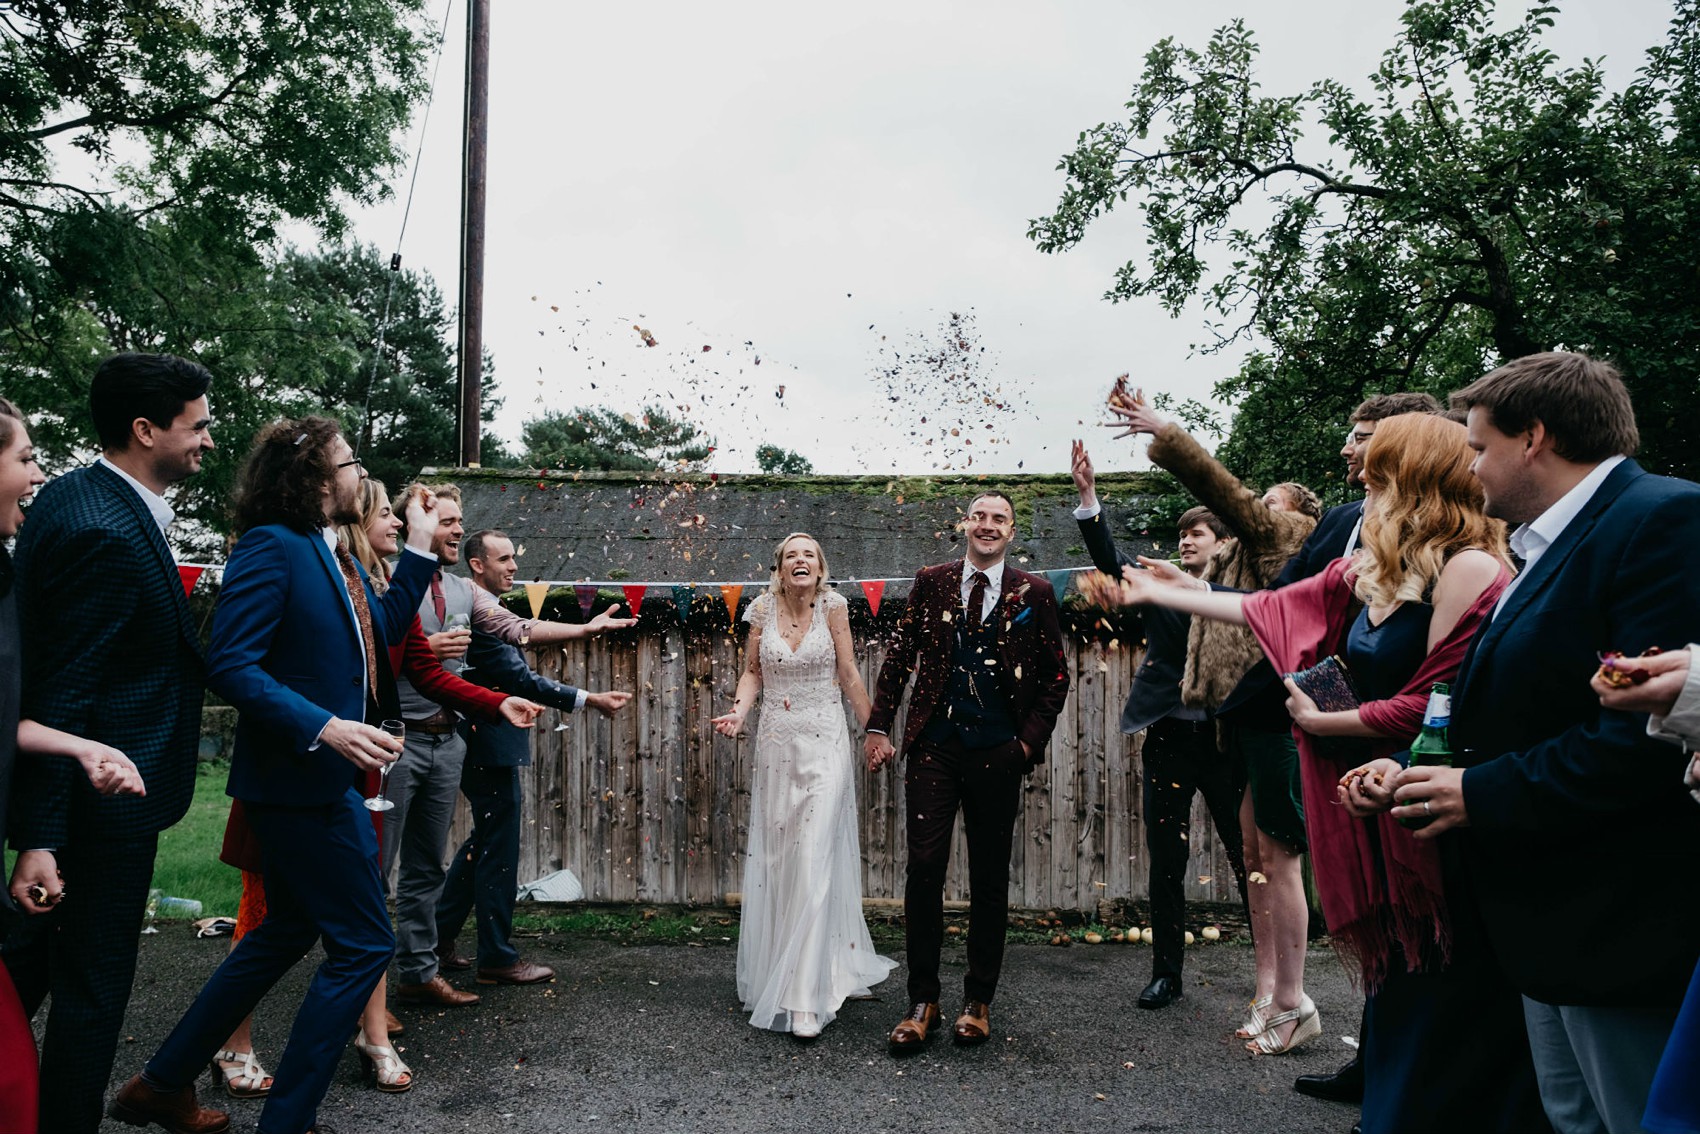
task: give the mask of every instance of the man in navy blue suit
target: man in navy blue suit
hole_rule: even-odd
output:
[[[1646,715],[1603,708],[1588,686],[1604,650],[1634,655],[1700,640],[1700,576],[1691,563],[1700,539],[1700,485],[1647,474],[1630,458],[1639,440],[1628,392],[1613,367],[1577,354],[1554,352],[1516,359],[1453,395],[1453,405],[1467,409],[1469,437],[1489,513],[1515,525],[1511,548],[1525,563],[1478,634],[1454,684],[1450,736],[1457,766],[1413,766],[1397,779],[1395,817],[1433,819],[1418,837],[1445,836],[1462,857],[1448,878],[1450,901],[1474,900],[1501,966],[1520,989],[1544,1107],[1558,1134],[1638,1129],[1652,1077],[1700,952],[1700,876],[1691,863],[1700,839],[1700,814],[1683,790],[1683,752],[1648,735]]]
[[[37,915],[8,942],[4,960],[29,1015],[51,994],[41,1061],[41,1128],[61,1134],[92,1134],[97,1129],[136,967],[138,939],[160,832],[182,818],[193,796],[204,686],[200,643],[166,534],[175,514],[166,496],[171,486],[199,473],[204,455],[211,450],[208,370],[170,355],[126,353],[104,360],[90,381],[90,411],[103,452],[95,464],[60,475],[39,494],[16,541],[16,600],[21,638],[23,715],[45,725],[118,748],[133,760],[146,783],[146,796],[103,797],[76,776],[71,760],[22,755],[12,802],[11,842],[20,852],[11,887],[22,909]]]
[[[503,722],[461,723],[468,747],[458,782],[472,816],[472,832],[454,855],[436,910],[437,950],[447,968],[466,968],[471,963],[455,954],[454,943],[468,915],[476,909],[477,979],[480,984],[525,984],[550,979],[554,974],[550,967],[522,959],[511,942],[520,844],[522,792],[518,769],[532,763],[531,733]],[[571,712],[588,706],[610,717],[632,699],[625,691],[592,692],[559,683],[532,671],[516,647],[480,630],[474,631],[463,674],[469,681]],[[514,544],[502,531],[484,530],[467,537],[462,550],[476,586],[497,598],[511,590],[517,569]]]
[[[395,694],[385,646],[405,633],[436,566],[427,548],[435,524],[431,501],[416,494],[407,501],[410,537],[385,596],[376,596],[358,564],[336,541],[335,524],[356,521],[356,498],[364,471],[332,420],[309,417],[276,422],[261,431],[246,462],[234,501],[235,528],[242,533],[226,565],[208,653],[208,684],[239,710],[228,794],[242,801],[261,850],[268,917],[232,951],[143,1071],[121,1089],[109,1113],[135,1126],[155,1122],[169,1130],[208,1134],[228,1128],[227,1116],[196,1104],[192,1082],[233,1029],[285,972],[322,939],[325,953],[294,1023],[258,1125],[262,1134],[296,1134],[317,1129],[316,1112],[363,1005],[393,955],[394,943],[379,878],[374,829],[356,786],[358,776],[393,760],[402,744],[367,722],[394,715]]]

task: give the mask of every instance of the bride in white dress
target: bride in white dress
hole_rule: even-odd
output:
[[[749,640],[732,712],[712,721],[719,734],[737,736],[758,694],[763,698],[752,771],[750,820],[737,965],[737,990],[753,1026],[812,1040],[848,997],[867,995],[897,964],[875,953],[863,916],[853,754],[842,700],[847,697],[860,725],[867,721],[871,704],[855,662],[845,599],[827,586],[827,566],[820,545],[809,534],[793,533],[776,548],[770,588],[748,607]]]

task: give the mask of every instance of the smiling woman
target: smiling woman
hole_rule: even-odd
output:
[[[853,755],[842,702],[847,696],[859,724],[865,724],[871,709],[852,647],[846,600],[828,587],[826,557],[819,543],[807,533],[791,533],[775,549],[769,591],[752,603],[744,618],[751,626],[744,667],[731,713],[715,719],[714,726],[723,736],[736,737],[758,692],[766,688],[752,774],[749,836],[737,970],[737,990],[754,1026],[815,1039],[847,998],[867,993],[896,963],[876,955],[862,914]]]

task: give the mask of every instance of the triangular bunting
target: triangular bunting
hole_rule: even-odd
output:
[[[1042,572],[1047,580],[1051,584],[1055,597],[1060,601],[1066,593],[1070,579],[1074,574],[1073,570],[1061,569]]]
[[[690,584],[676,584],[671,587],[674,601],[679,613],[681,624],[688,623],[696,587]]]
[[[549,586],[547,582],[531,582],[525,584],[524,588],[529,602],[533,618],[540,618]]]
[[[719,587],[729,615],[730,623],[735,626],[737,618],[737,610],[743,588],[743,584],[726,584]]]
[[[190,594],[204,571],[204,567],[196,566],[179,565],[179,571],[181,580],[186,596]]]
[[[590,621],[598,597],[599,591],[598,587],[592,584],[576,584],[575,591],[579,605],[585,621]]]
[[[861,581],[860,585],[869,605],[871,614],[877,617],[886,584],[884,580]]]
[[[629,584],[622,587],[632,617],[638,617],[642,602],[646,595],[647,588],[646,584]]]

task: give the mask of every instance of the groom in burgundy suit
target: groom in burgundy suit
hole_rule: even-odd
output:
[[[905,905],[910,1010],[888,1039],[894,1055],[920,1049],[939,1020],[939,967],[943,930],[943,890],[956,814],[961,809],[969,859],[971,898],[964,1008],[953,1029],[957,1044],[979,1044],[989,1037],[989,1004],[994,996],[1004,949],[1012,841],[1023,776],[1041,760],[1070,686],[1054,595],[1047,581],[1003,562],[1014,532],[1013,504],[1002,492],[985,492],[973,500],[963,526],[968,542],[966,558],[918,571],[894,640],[881,669],[865,747],[869,768],[876,771],[897,755],[889,737],[906,684],[916,674],[904,730],[907,858]]]

